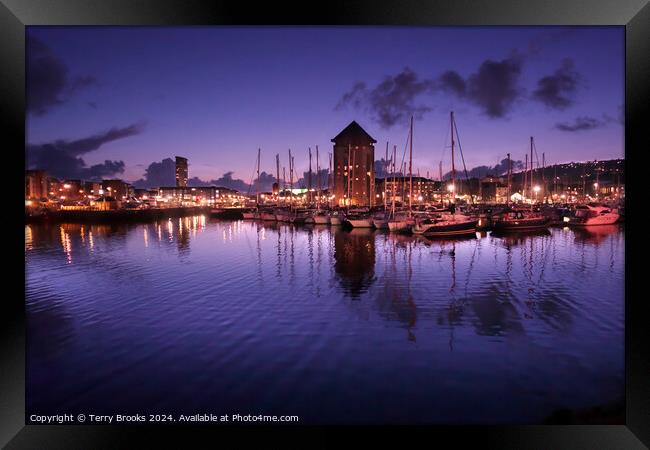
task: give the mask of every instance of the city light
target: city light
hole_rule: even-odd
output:
[[[534,186],[533,190],[535,190],[533,191],[537,193],[541,190],[540,186]]]
[[[447,189],[449,192],[453,192],[455,190],[455,186],[453,184],[449,184],[447,185]]]

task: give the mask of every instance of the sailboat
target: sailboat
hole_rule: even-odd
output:
[[[494,232],[521,231],[544,229],[550,225],[550,218],[544,215],[540,212],[534,210],[532,202],[530,210],[516,209],[509,208],[499,217],[495,219],[493,226]],[[530,138],[530,192],[534,192],[533,183],[533,149],[534,143],[532,135]],[[510,160],[508,155],[509,165],[508,178],[510,180]]]
[[[294,159],[292,156],[290,148],[288,151],[289,157],[289,164],[290,186],[290,196],[288,209],[286,208],[277,208],[274,212],[275,216],[275,220],[279,222],[290,222],[292,217],[293,209],[293,165]]]
[[[328,225],[330,222],[330,217],[326,212],[321,210],[322,195],[321,184],[320,172],[319,151],[318,146],[316,146],[316,158],[317,182],[318,186],[317,195],[317,209],[313,213],[311,219],[312,223],[319,225]],[[311,164],[310,169],[311,171]]]
[[[256,208],[242,211],[242,215],[243,219],[254,219],[259,218],[259,195],[260,197],[259,188],[260,166],[261,149],[258,149],[257,165],[257,169],[256,190],[256,202],[255,207]]]
[[[396,147],[394,145],[392,170],[393,172],[393,178],[391,200],[391,210],[387,224],[389,231],[394,232],[399,232],[408,231],[410,227],[409,221],[410,217],[410,207],[409,210],[409,216],[402,214],[396,214],[395,208],[396,182]],[[412,149],[413,127],[413,115],[411,118],[409,135],[410,149],[409,153],[411,162],[412,160]],[[410,198],[410,191],[409,193],[409,200]]]
[[[417,219],[412,229],[414,233],[429,236],[451,236],[475,234],[478,221],[477,219],[458,213],[455,203],[456,192],[455,187],[454,136],[454,131],[458,137],[453,110],[450,115],[451,143],[451,156],[452,170],[450,190],[451,200],[451,214],[441,214],[438,216],[429,217],[421,219]]]

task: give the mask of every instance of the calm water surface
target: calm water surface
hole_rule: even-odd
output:
[[[559,408],[586,408],[620,400],[624,395],[624,230],[618,226],[599,227],[593,231],[557,229],[542,233],[501,237],[483,233],[474,239],[439,241],[360,230],[352,231],[191,217],[140,225],[29,225],[25,228],[27,319],[27,413],[187,413],[300,415],[301,423],[435,422],[440,423],[538,423]]]

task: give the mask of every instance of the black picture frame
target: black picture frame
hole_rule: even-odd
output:
[[[639,160],[648,143],[642,119],[650,104],[648,93],[650,73],[650,7],[647,0],[606,1],[554,0],[527,2],[512,0],[398,1],[334,1],[296,4],[271,2],[172,0],[0,0],[0,91],[2,99],[2,130],[6,143],[5,158],[22,161],[19,150],[25,143],[25,27],[31,25],[229,25],[237,24],[318,25],[416,25],[420,26],[493,25],[616,25],[626,27],[625,149],[627,189],[625,326],[626,340],[626,425],[582,425],[414,427],[245,427],[227,428],[105,426],[25,425],[25,355],[24,273],[11,278],[15,293],[3,297],[0,362],[0,445],[10,449],[25,448],[134,448],[138,445],[189,447],[188,440],[198,439],[211,447],[223,444],[223,438],[237,438],[240,446],[251,438],[268,440],[277,437],[289,439],[301,447],[350,445],[350,430],[360,443],[404,444],[415,434],[434,445],[443,440],[455,446],[474,445],[489,448],[647,448],[650,444],[650,360],[648,356],[648,324],[642,309],[647,297],[641,287],[643,264],[638,221],[641,216],[634,204],[642,189],[635,189],[642,167]],[[15,228],[11,228],[6,250],[18,261],[24,251],[20,240],[23,197],[14,176],[23,184],[22,173],[11,174],[11,164],[7,161],[8,202],[15,208]],[[12,260],[19,274],[22,268]]]

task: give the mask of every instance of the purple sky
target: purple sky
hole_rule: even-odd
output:
[[[189,158],[191,175],[210,181],[229,171],[248,182],[253,171],[258,147],[262,147],[262,169],[275,174],[275,153],[281,153],[281,165],[287,166],[287,148],[295,154],[297,172],[307,169],[307,148],[319,146],[325,167],[331,138],[354,119],[377,140],[376,160],[383,156],[386,140],[404,150],[410,112],[418,112],[414,132],[414,167],[437,175],[439,161],[449,170],[448,130],[449,110],[454,110],[467,167],[497,164],[509,151],[514,159],[523,159],[533,134],[540,159],[544,151],[547,163],[624,157],[622,114],[624,98],[624,27],[614,27],[208,27],[28,27],[28,62],[28,88],[27,142],[46,154],[56,147],[90,166],[124,160],[124,172],[115,176],[131,181],[141,178],[149,164],[178,154]],[[88,138],[72,150],[67,143]]]

